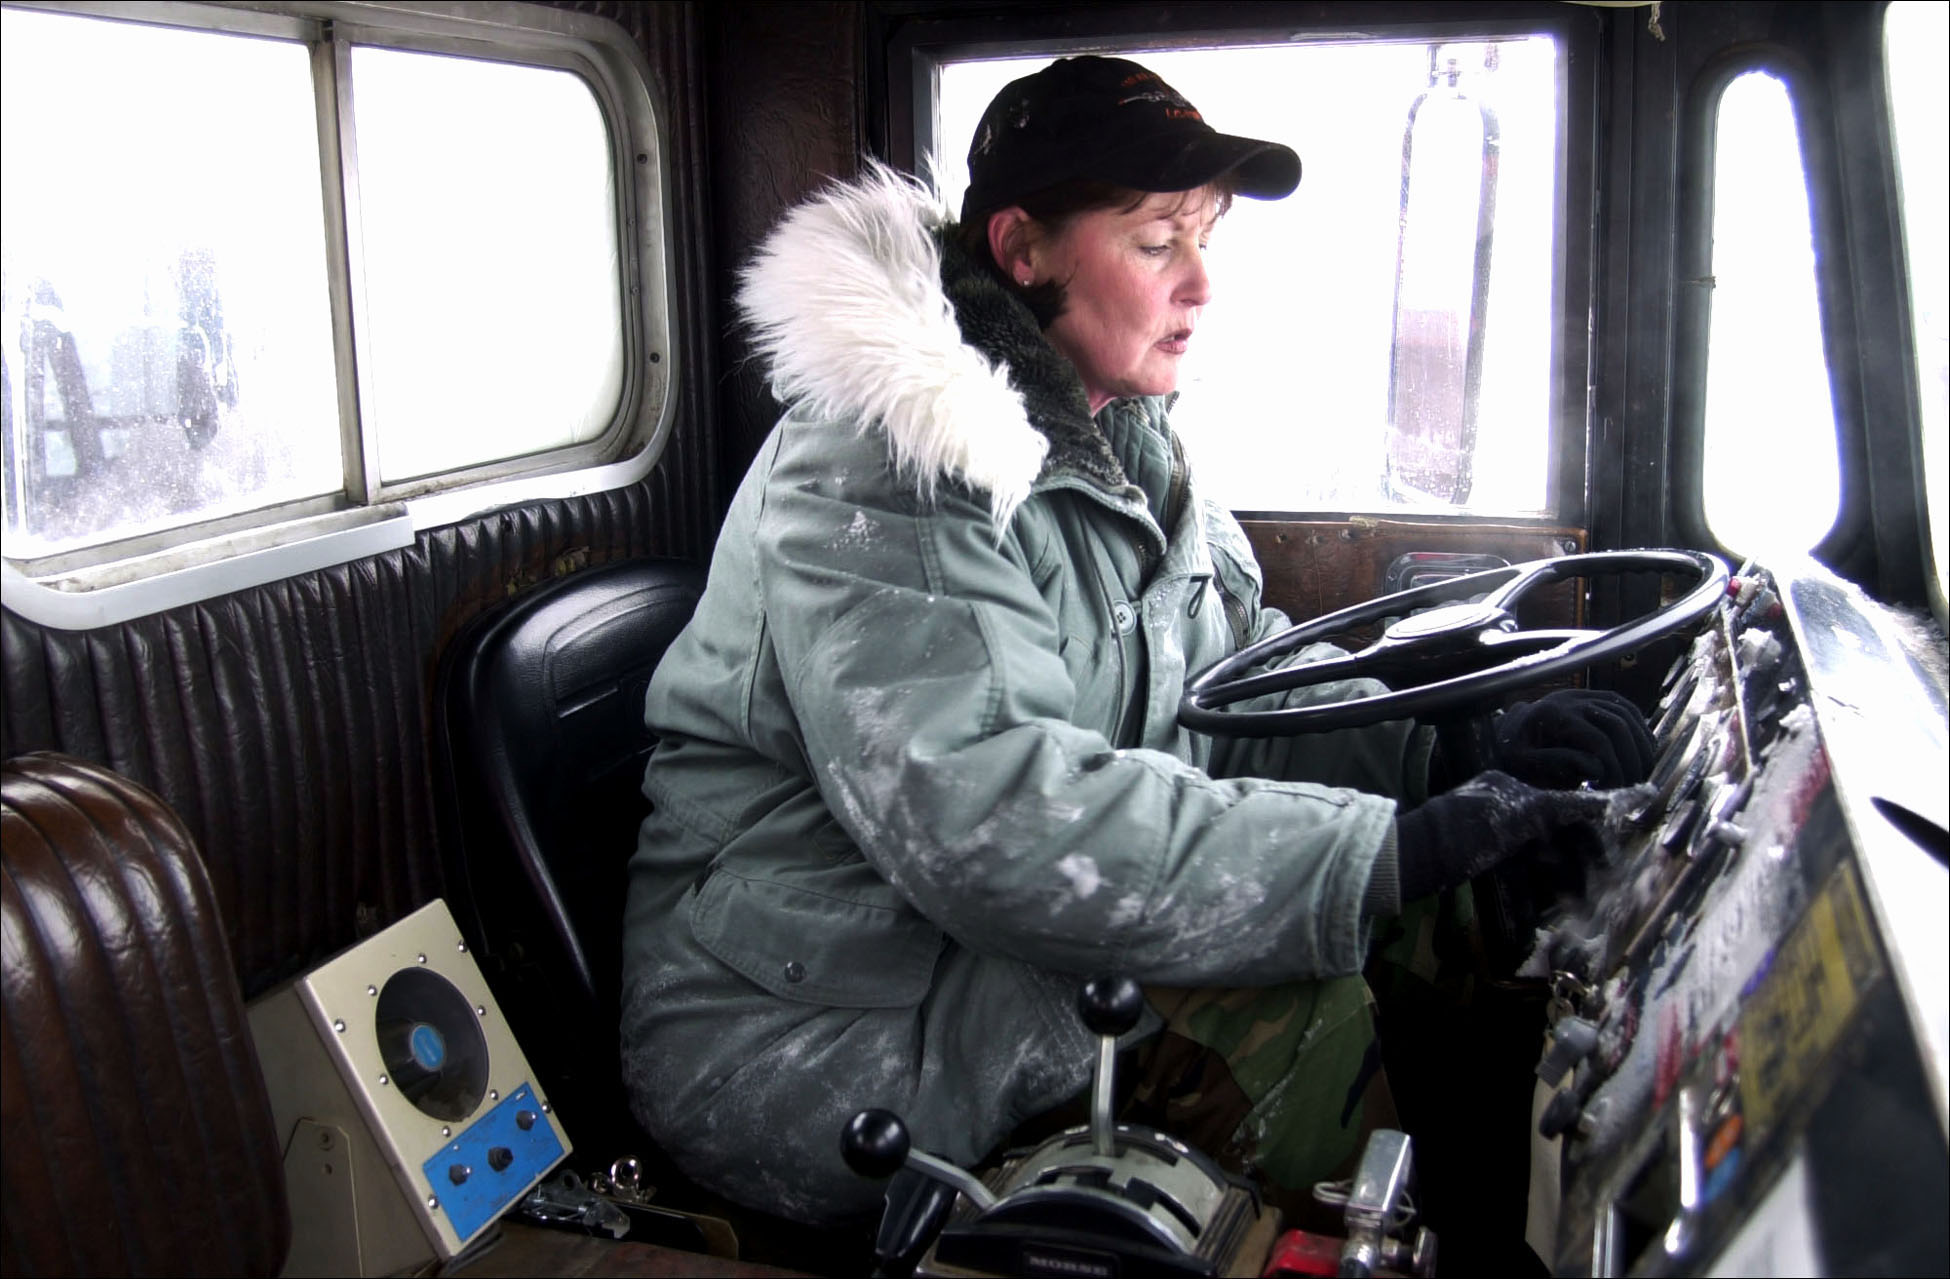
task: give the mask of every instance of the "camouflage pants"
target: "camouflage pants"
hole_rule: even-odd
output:
[[[1310,1190],[1315,1183],[1349,1176],[1370,1131],[1399,1125],[1381,1062],[1372,995],[1360,976],[1261,988],[1151,989],[1146,995],[1167,1024],[1138,1051],[1136,1090],[1123,1109],[1125,1117],[1155,1126],[1212,1155],[1225,1169],[1254,1176],[1289,1224],[1331,1229],[1334,1218],[1315,1205]]]
[[[1376,991],[1386,1000],[1407,988],[1467,1001],[1473,916],[1466,892],[1409,904],[1401,916],[1378,925],[1367,974],[1263,988],[1148,989],[1146,997],[1165,1021],[1164,1031],[1136,1049],[1135,1088],[1119,1110],[1125,1119],[1152,1125],[1210,1154],[1230,1171],[1252,1175],[1291,1226],[1339,1235],[1338,1213],[1315,1203],[1311,1191],[1316,1182],[1349,1178],[1371,1131],[1402,1126],[1383,1065],[1377,1030]]]

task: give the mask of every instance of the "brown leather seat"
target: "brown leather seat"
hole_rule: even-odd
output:
[[[11,1275],[271,1275],[282,1267],[291,1234],[279,1146],[211,885],[196,849],[178,817],[154,794],[98,765],[56,754],[35,754],[0,765],[0,849],[4,863],[4,1023],[0,1025],[4,1103],[4,1212],[0,1216],[0,1270]]]

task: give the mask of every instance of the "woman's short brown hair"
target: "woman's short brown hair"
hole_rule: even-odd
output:
[[[1053,237],[1082,215],[1111,207],[1128,214],[1156,194],[1096,180],[1076,179],[1052,185],[1020,200],[1017,205],[1036,223],[1040,234]],[[957,227],[956,238],[960,248],[988,270],[1002,286],[1028,305],[1040,328],[1047,329],[1065,309],[1064,283],[1053,279],[1026,286],[1018,283],[995,261],[988,240],[989,213]],[[1236,193],[1228,173],[1199,188],[1217,193],[1219,216],[1228,211]]]

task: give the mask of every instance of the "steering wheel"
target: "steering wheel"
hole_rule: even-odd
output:
[[[1319,732],[1408,718],[1438,719],[1479,706],[1497,695],[1615,657],[1694,624],[1726,595],[1729,571],[1718,557],[1696,551],[1667,549],[1586,553],[1536,561],[1461,576],[1381,597],[1302,623],[1245,648],[1205,670],[1189,683],[1180,707],[1180,723],[1196,732],[1237,737],[1263,737]],[[1605,631],[1577,629],[1520,629],[1514,609],[1533,588],[1562,580],[1644,572],[1692,574],[1693,589],[1672,603]],[[1393,691],[1335,702],[1268,710],[1227,712],[1219,708],[1268,694],[1363,677],[1378,679]],[[1391,616],[1397,618],[1372,645],[1352,654],[1248,674],[1253,669],[1329,636]],[[1452,602],[1483,594],[1479,602]]]

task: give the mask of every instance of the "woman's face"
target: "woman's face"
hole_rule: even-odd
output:
[[[1065,308],[1046,332],[1050,342],[1078,368],[1093,414],[1115,397],[1168,394],[1178,386],[1179,366],[1211,290],[1203,259],[1221,203],[1211,191],[1154,194],[1130,212],[1114,207],[1078,215],[1059,232],[1028,249],[1034,281],[1056,280],[1064,285]]]

